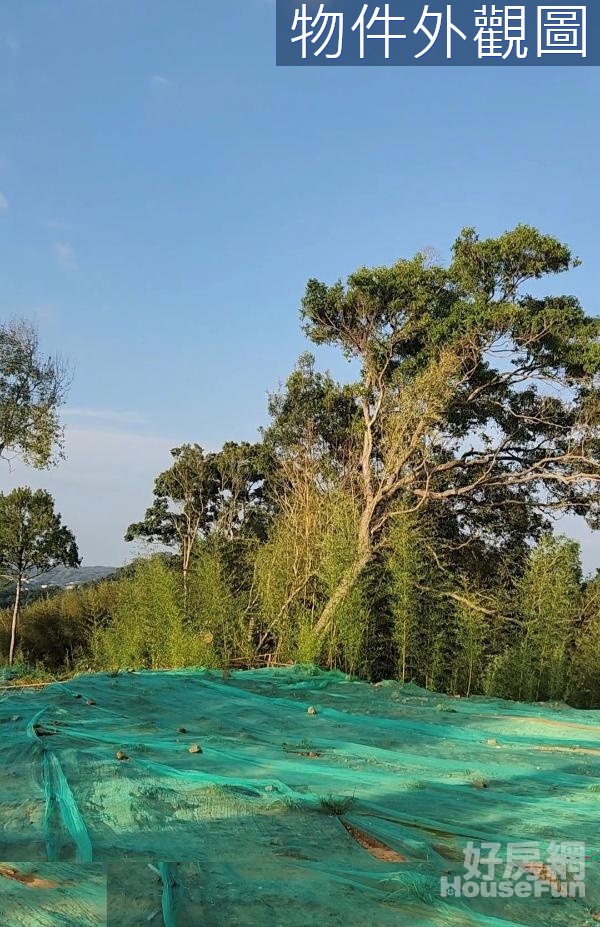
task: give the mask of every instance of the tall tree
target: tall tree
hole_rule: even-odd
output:
[[[23,583],[58,565],[78,566],[80,561],[74,536],[68,528],[62,525],[61,517],[54,509],[54,500],[47,491],[18,488],[7,494],[0,494],[0,572],[3,577],[15,583],[15,589],[9,655],[9,664],[13,664],[18,621],[20,612]]]
[[[44,356],[40,350],[37,331],[29,323],[19,320],[0,324],[0,457],[19,455],[28,463],[41,469],[52,463],[62,452],[63,431],[58,416],[58,410],[64,401],[68,384],[68,370],[60,358]]]
[[[326,633],[338,608],[382,544],[388,524],[396,516],[428,509],[455,513],[462,544],[484,540],[496,512],[519,506],[523,512],[543,513],[559,509],[586,515],[593,523],[599,512],[600,460],[600,392],[597,379],[600,368],[600,320],[587,317],[576,299],[569,296],[532,297],[522,289],[530,282],[577,266],[567,246],[527,226],[520,226],[495,239],[480,240],[473,229],[464,230],[454,245],[452,261],[447,267],[430,263],[423,254],[388,267],[364,268],[332,286],[310,279],[301,307],[306,330],[313,342],[336,346],[360,363],[361,375],[355,389],[361,420],[350,473],[354,475],[353,493],[360,507],[355,556],[327,601],[315,628],[318,635]]]
[[[155,501],[147,510],[143,521],[131,524],[126,531],[125,540],[132,541],[139,538],[176,550],[180,558],[185,598],[187,594],[187,582],[193,549],[199,534],[209,524],[212,501],[215,493],[214,474],[202,448],[197,443],[174,448],[171,452],[174,461],[171,467],[156,478],[154,491]]]
[[[155,500],[147,510],[143,521],[131,524],[124,537],[128,541],[141,538],[176,550],[181,564],[185,600],[187,601],[189,569],[198,538],[216,531],[222,532],[229,540],[250,519],[255,516],[261,497],[262,474],[260,448],[254,445],[229,442],[220,452],[208,454],[197,444],[184,445],[171,451],[174,461],[171,467],[156,478],[154,492]]]

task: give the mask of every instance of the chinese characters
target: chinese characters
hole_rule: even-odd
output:
[[[518,5],[473,2],[471,10],[462,3],[418,3],[412,0],[378,3],[338,0],[337,4],[307,2],[295,5],[288,42],[299,50],[301,60],[318,59],[344,63],[421,63],[429,56],[437,63],[449,62],[458,55],[461,63],[503,63],[526,63],[526,59],[560,54],[587,56],[587,9],[585,5],[541,5],[524,2]],[[467,60],[470,46],[473,51],[473,61]]]
[[[578,841],[551,841],[545,849],[536,841],[507,842],[504,859],[502,855],[502,844],[493,842],[483,842],[476,844],[469,840],[464,850],[464,872],[462,876],[442,876],[440,883],[442,897],[540,897],[546,894],[552,897],[585,897],[585,843]]]

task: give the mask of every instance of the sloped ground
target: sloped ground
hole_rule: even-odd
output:
[[[314,925],[420,925],[565,927],[597,924],[600,917],[600,712],[582,712],[562,706],[535,706],[484,699],[459,700],[392,683],[375,686],[307,668],[238,672],[227,679],[204,670],[88,676],[41,690],[7,691],[0,699],[0,858],[25,863],[98,863],[108,865],[108,923],[115,927],[223,925],[308,927]],[[501,843],[504,858],[506,842],[538,841],[542,858],[551,842],[586,841],[586,898],[441,898],[440,876],[464,876],[464,849],[468,841]],[[0,877],[0,909],[13,892],[35,889]],[[47,907],[40,927],[69,924]],[[21,927],[21,921],[0,918],[9,927]]]

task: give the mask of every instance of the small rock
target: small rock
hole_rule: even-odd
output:
[[[492,738],[491,738],[486,741],[487,745],[492,746],[497,746],[498,744],[497,740]]]
[[[79,694],[79,693],[74,696],[77,699],[81,699],[83,695]]]
[[[34,724],[34,730],[35,734],[39,737],[46,736],[51,736],[55,735],[55,731],[48,730],[39,724]]]
[[[120,761],[128,760],[129,758],[124,752],[120,751],[119,750],[116,754],[116,759]]]
[[[91,706],[96,705],[96,701],[92,699],[88,699],[86,702],[86,705]]]
[[[17,715],[15,715],[11,717],[11,721],[14,722],[20,720],[21,716]]]
[[[193,754],[198,754],[203,752],[201,747],[197,744],[193,744],[189,749],[189,752]]]
[[[312,716],[317,715],[317,710],[315,706],[310,706],[307,710],[307,714]]]
[[[176,729],[179,734],[183,734],[187,733],[187,729],[184,727],[180,727]]]

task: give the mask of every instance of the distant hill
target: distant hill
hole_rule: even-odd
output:
[[[36,577],[25,585],[23,591],[23,603],[30,603],[49,594],[57,593],[62,589],[88,584],[113,575],[118,572],[118,568],[102,566],[91,566],[78,568],[60,567]],[[14,583],[4,583],[0,582],[0,610],[11,606],[14,598]]]
[[[90,583],[107,577],[115,573],[117,568],[104,566],[91,566],[78,568],[64,567],[58,567],[33,579],[27,584],[29,588],[34,588],[51,584],[63,588],[71,584],[82,585]]]

